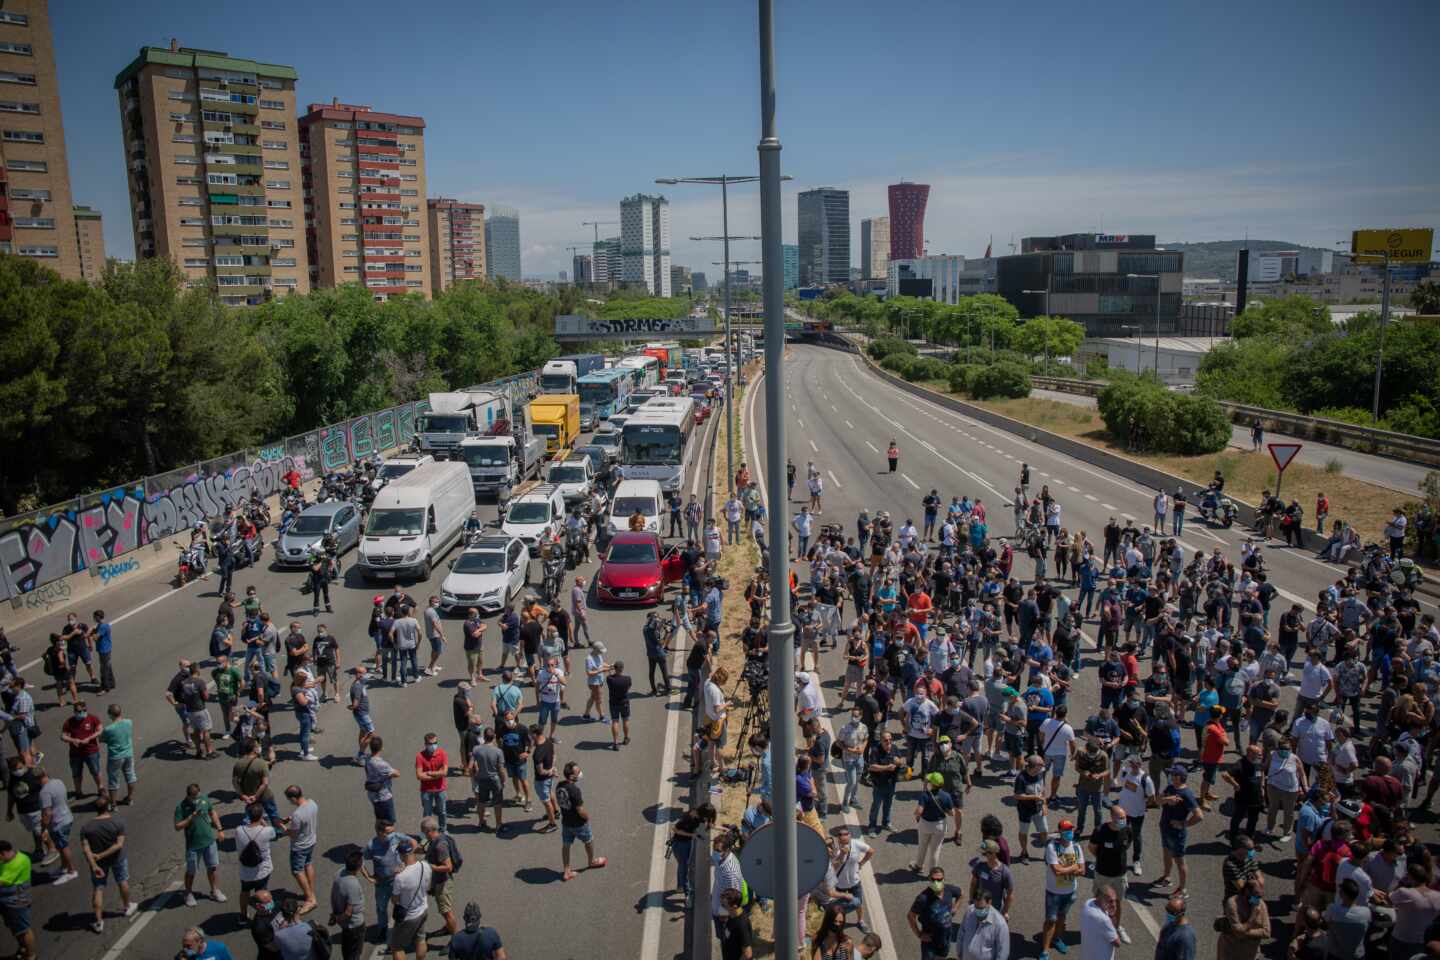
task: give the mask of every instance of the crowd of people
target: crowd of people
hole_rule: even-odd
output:
[[[801,945],[807,958],[866,956],[877,944],[866,923],[858,870],[901,830],[917,829],[907,868],[923,886],[905,920],[922,959],[1006,960],[1017,884],[1044,879],[1044,921],[1032,934],[1042,960],[1080,945],[1086,958],[1111,958],[1131,939],[1127,891],[1133,883],[1165,902],[1156,960],[1196,956],[1195,922],[1216,930],[1221,958],[1256,957],[1262,948],[1296,959],[1435,956],[1440,950],[1440,891],[1434,855],[1413,822],[1429,822],[1436,789],[1440,630],[1384,555],[1343,571],[1309,603],[1288,602],[1272,582],[1262,536],[1244,541],[1239,557],[1183,550],[1185,495],[1157,491],[1152,526],[1112,518],[1096,536],[1064,525],[1062,505],[1046,486],[1033,490],[1027,465],[1014,491],[1012,536],[996,538],[983,501],[931,491],[919,503],[923,524],[865,511],[850,525],[818,523],[820,482],[791,519],[799,745],[796,758],[772,758],[765,729],[748,737],[752,788],[741,824],[712,833],[712,915],[726,957],[750,957],[746,916],[753,904],[735,853],[750,832],[773,817],[773,776],[795,776],[798,820],[826,838],[833,868],[808,901],[821,908],[820,926]],[[763,568],[746,591],[753,617],[739,640],[752,662],[768,655],[768,582]],[[986,814],[968,838],[964,810],[982,792],[1008,793],[1015,821]],[[707,805],[679,821],[671,845],[689,848],[716,814]],[[1192,919],[1190,906],[1197,883],[1224,886],[1218,913]],[[1218,816],[1227,853],[1194,850],[1197,829]],[[821,693],[821,676],[835,677],[841,700],[832,734]],[[1258,861],[1257,844],[1293,854],[1293,873]],[[1162,872],[1144,880],[1141,859],[1146,841],[1160,844]],[[684,892],[691,852],[676,860]],[[914,807],[896,805],[897,790],[909,790]],[[849,810],[861,821],[857,831],[841,823]]]

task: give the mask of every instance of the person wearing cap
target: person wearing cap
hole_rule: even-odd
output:
[[[466,904],[463,913],[464,929],[454,935],[448,944],[448,953],[451,960],[509,960],[498,931],[493,928],[481,925],[482,913],[479,904],[472,901]]]
[[[914,814],[917,825],[918,849],[915,860],[908,865],[911,870],[917,872],[927,872],[938,865],[946,836],[947,821],[955,818],[955,829],[959,831],[959,824],[952,796],[944,789],[945,777],[936,771],[925,775],[924,788]]]
[[[980,843],[980,855],[970,861],[971,878],[970,889],[970,899],[974,901],[981,889],[988,893],[992,902],[1002,915],[1008,917],[1014,899],[1015,887],[1014,879],[1009,867],[1002,860],[1003,854],[1000,839],[987,838]]]
[[[951,737],[943,735],[939,738],[937,751],[926,769],[927,774],[937,774],[942,777],[942,788],[951,798],[954,804],[954,817],[955,829],[951,838],[958,846],[962,841],[962,827],[964,796],[974,787],[963,755],[955,749]]]
[[[1203,819],[1204,813],[1196,797],[1187,784],[1189,771],[1182,765],[1177,763],[1165,770],[1170,780],[1158,801],[1160,808],[1160,831],[1163,855],[1162,875],[1154,881],[1156,886],[1169,886],[1172,864],[1177,872],[1178,879],[1173,893],[1178,896],[1185,894],[1188,877],[1188,869],[1185,858],[1189,827],[1196,825]]]
[[[411,951],[417,960],[423,960],[429,951],[424,926],[428,911],[428,895],[433,877],[433,866],[418,855],[418,844],[408,836],[400,840],[395,849],[402,865],[391,882],[391,894],[394,904],[394,925],[388,941],[392,956],[399,960],[405,960]]]
[[[1039,960],[1048,960],[1050,947],[1056,943],[1058,952],[1064,953],[1068,951],[1061,938],[1065,932],[1067,915],[1078,894],[1078,879],[1086,872],[1084,851],[1075,841],[1074,824],[1066,819],[1059,822],[1059,834],[1050,840],[1045,846],[1045,918],[1040,937],[1041,949]]]

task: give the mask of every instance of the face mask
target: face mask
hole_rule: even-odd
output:
[[[1120,830],[1125,829],[1128,823],[1128,819],[1120,819],[1113,822],[1115,829]]]
[[[434,754],[437,748],[437,744],[425,744],[422,751],[428,756]]]
[[[857,712],[852,712],[851,716],[852,720],[858,722],[862,719],[862,715]]]
[[[583,771],[577,771],[575,778],[576,783],[583,780],[584,775]]]
[[[1184,916],[1184,911],[1176,912],[1171,912],[1167,907],[1166,913],[1168,918],[1173,921],[1179,919]]]
[[[1283,760],[1288,759],[1290,755],[1290,751],[1287,749],[1279,749],[1275,752],[1279,758]]]
[[[1256,857],[1256,851],[1252,849],[1246,851],[1246,860],[1254,860]]]
[[[1252,895],[1248,897],[1250,905],[1254,906],[1259,905],[1262,899],[1259,895]]]
[[[932,880],[930,883],[930,889],[934,892],[938,894],[943,892],[944,886],[943,881],[937,880]]]
[[[184,948],[182,951],[182,956],[189,958],[194,958],[199,956],[199,949]]]
[[[1061,840],[1068,843],[1074,841],[1074,832],[1069,830],[1060,832]]]
[[[940,749],[943,754],[949,754],[953,747],[949,744],[941,744]]]
[[[84,717],[87,711],[83,708],[75,708],[73,712],[75,716],[80,717]]]
[[[978,920],[984,920],[989,917],[990,907],[975,907],[975,915]]]

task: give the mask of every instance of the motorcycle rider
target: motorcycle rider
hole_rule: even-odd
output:
[[[331,562],[329,554],[323,543],[314,543],[310,549],[307,585],[312,598],[312,615],[318,615],[320,599],[323,593],[326,612],[333,612],[330,596],[329,585],[331,578]]]
[[[473,510],[465,524],[464,532],[467,543],[472,541],[480,535],[483,529],[483,524],[479,516],[478,510]]]

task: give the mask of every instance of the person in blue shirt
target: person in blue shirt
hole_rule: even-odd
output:
[[[1083,617],[1089,619],[1095,602],[1097,573],[1096,563],[1093,557],[1087,557],[1081,561],[1078,572],[1080,587],[1075,603],[1075,608],[1083,607]]]
[[[498,933],[494,928],[481,926],[482,913],[478,903],[471,901],[465,906],[463,914],[464,929],[453,936],[449,944],[449,956],[455,960],[507,960],[508,956]]]
[[[1027,708],[1027,745],[1026,750],[1027,754],[1040,752],[1040,728],[1044,721],[1050,718],[1055,702],[1053,694],[1050,689],[1042,684],[1038,678],[1031,683],[1022,696]]]
[[[115,690],[115,681],[112,662],[113,644],[111,624],[106,620],[104,611],[97,609],[92,613],[95,625],[92,631],[94,637],[95,649],[100,661],[100,693],[107,693]]]
[[[234,960],[233,955],[226,945],[219,941],[208,941],[203,932],[198,928],[193,927],[184,932],[179,956],[188,960]]]
[[[988,531],[988,526],[984,521],[976,521],[972,522],[969,532],[969,538],[971,546],[977,551],[983,548],[987,539]]]

